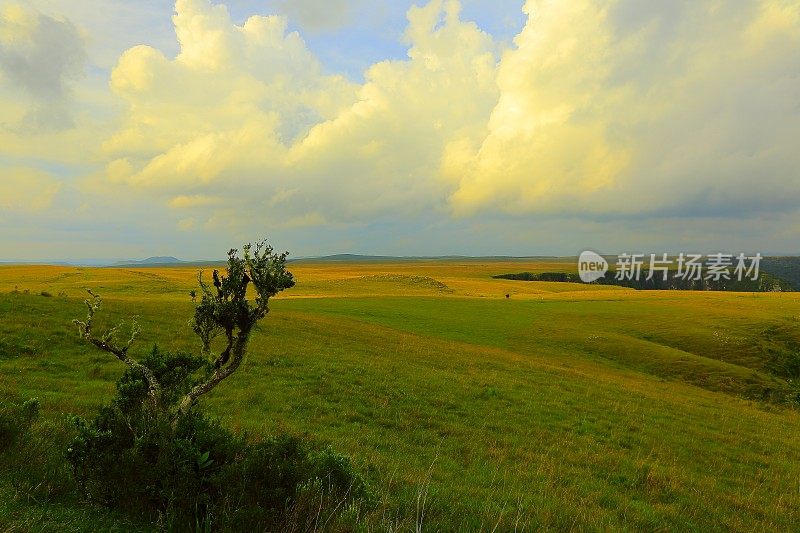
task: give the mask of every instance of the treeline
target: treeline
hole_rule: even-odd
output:
[[[762,271],[790,283],[794,290],[800,290],[800,257],[766,257],[761,260],[761,267]]]
[[[643,290],[685,290],[708,291],[755,292],[786,292],[795,290],[794,286],[789,282],[772,274],[762,273],[757,280],[745,279],[740,281],[735,279],[729,280],[724,279],[716,280],[702,279],[698,280],[686,279],[676,276],[674,271],[668,272],[667,279],[663,279],[661,271],[648,280],[648,270],[643,270],[639,279],[621,280],[616,279],[616,271],[608,271],[605,276],[591,283],[598,285],[611,285]],[[492,278],[526,281],[561,282],[572,283],[583,283],[577,274],[566,272],[549,272],[539,273],[523,272],[496,275]]]

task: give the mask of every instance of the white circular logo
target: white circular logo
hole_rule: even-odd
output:
[[[580,279],[586,283],[591,283],[603,277],[608,270],[608,263],[602,256],[592,251],[585,251],[580,254],[578,264],[578,271]]]

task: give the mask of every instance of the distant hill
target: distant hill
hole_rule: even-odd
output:
[[[534,259],[541,261],[555,261],[560,258],[549,256],[522,257],[502,256],[461,256],[457,255],[441,256],[402,256],[364,255],[344,253],[324,256],[290,257],[287,262],[360,263],[379,262],[384,263],[388,262],[441,261],[521,261]],[[186,261],[170,256],[156,256],[141,260],[127,260],[115,262],[106,266],[117,267],[167,266],[172,265],[189,266],[224,265],[226,260]]]
[[[111,266],[141,266],[164,265],[181,264],[186,262],[171,256],[156,256],[141,260],[133,260],[119,261],[112,264]]]
[[[531,260],[546,261],[555,261],[561,259],[553,256],[535,256],[525,257],[503,256],[466,256],[456,255],[434,256],[394,256],[347,254],[334,254],[336,255],[289,258],[289,262],[345,262],[360,263],[371,262],[434,261],[523,261]]]
[[[510,256],[461,256],[457,255],[439,256],[403,256],[365,255],[344,253],[325,256],[297,257],[289,257],[288,262],[353,263],[382,263],[428,261],[454,261],[471,262],[488,261],[505,262],[534,261],[565,263],[577,262],[577,258],[569,257],[541,256],[520,257]],[[763,257],[761,264],[761,271],[787,282],[791,285],[792,289],[800,291],[800,257]],[[140,260],[130,260],[118,261],[105,265],[114,267],[183,266],[181,267],[220,266],[225,266],[225,259],[198,261],[185,261],[172,256],[155,256]],[[68,265],[71,263],[53,263],[48,264],[59,264]],[[610,263],[614,260],[612,256]]]
[[[371,256],[345,253],[326,256],[298,257],[289,259],[290,262],[304,261],[335,262],[362,262],[381,261],[396,260],[401,258],[386,256]]]

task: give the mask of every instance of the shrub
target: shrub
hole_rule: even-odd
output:
[[[69,439],[69,434],[64,425],[39,420],[39,401],[34,398],[20,404],[0,403],[0,454],[4,464],[11,464],[15,466],[6,472],[5,478],[15,490],[15,497],[44,503],[54,496],[72,493],[75,488],[68,468],[64,461],[63,452],[64,445]]]
[[[74,320],[83,338],[127,364],[111,403],[101,408],[92,422],[74,418],[77,434],[65,452],[82,493],[91,500],[166,523],[167,529],[210,529],[220,522],[235,528],[285,529],[282,524],[316,520],[326,508],[327,520],[341,510],[371,499],[366,484],[347,458],[328,450],[317,450],[296,437],[282,436],[252,445],[198,410],[197,400],[235,372],[242,363],[251,334],[257,322],[266,316],[270,297],[294,285],[293,277],[285,268],[286,254],[276,254],[264,242],[255,247],[245,246],[243,258],[231,249],[225,276],[213,270],[213,287],[198,276],[202,296],[190,325],[203,343],[199,355],[163,352],[155,346],[144,359],[134,359],[129,352],[141,329],[134,321],[127,342],[119,345],[115,339],[121,325],[97,335],[94,328],[94,316],[101,307],[101,298],[90,291],[86,321]],[[213,353],[214,340],[219,337],[225,347],[217,354]],[[248,286],[255,290],[255,300],[247,300]]]
[[[194,523],[207,527],[214,523],[224,523],[235,529],[250,527],[278,527],[291,516],[293,521],[307,518],[297,516],[302,504],[313,492],[315,505],[304,508],[301,514],[320,513],[320,502],[328,502],[327,513],[345,503],[369,502],[372,498],[364,480],[353,467],[349,459],[328,449],[318,450],[298,437],[282,435],[259,443],[250,443],[226,429],[217,421],[193,409],[178,418],[177,424],[149,408],[146,380],[137,370],[129,368],[117,383],[117,392],[110,405],[101,408],[94,420],[87,422],[79,418],[73,419],[79,433],[70,444],[66,454],[82,493],[91,500],[141,516],[163,517],[178,530]],[[176,403],[193,384],[194,372],[202,370],[205,360],[183,354],[171,354],[155,348],[140,362],[149,368],[163,386],[162,399]]]
[[[40,404],[38,399],[32,398],[21,404],[0,404],[0,452],[5,451],[18,441],[23,436],[29,432],[31,426],[39,414]]]
[[[322,514],[330,516],[350,505],[372,505],[374,498],[361,475],[356,471],[349,459],[329,449],[315,450],[305,441],[295,436],[281,435],[259,443],[248,445],[239,460],[224,466],[212,482],[227,491],[227,496],[221,499],[220,514],[235,530],[250,526],[275,527],[291,523],[295,525],[315,520]]]

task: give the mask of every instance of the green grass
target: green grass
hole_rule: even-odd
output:
[[[639,530],[793,530],[800,521],[800,415],[782,400],[796,389],[778,363],[791,355],[800,340],[800,300],[789,295],[681,293],[654,294],[629,291],[584,291],[521,281],[526,297],[501,297],[513,281],[490,280],[491,265],[472,278],[455,266],[422,266],[416,279],[407,265],[338,272],[295,267],[300,279],[295,298],[279,298],[255,335],[250,353],[241,370],[202,401],[230,426],[256,437],[282,431],[305,433],[350,455],[386,497],[386,506],[408,526],[419,518],[417,495],[426,494],[424,525],[430,530],[541,528]],[[110,397],[123,365],[81,343],[69,321],[84,314],[78,288],[87,281],[104,288],[106,324],[137,314],[144,332],[138,346],[142,352],[155,342],[168,349],[196,347],[187,323],[194,307],[185,295],[192,282],[168,269],[153,271],[151,277],[112,270],[88,270],[42,283],[40,273],[18,284],[31,287],[30,294],[0,294],[0,394],[8,398],[39,396],[46,417],[57,418],[64,412],[87,414]],[[73,506],[13,501],[0,506],[0,529],[22,516],[33,529],[84,529]],[[110,515],[98,514],[102,530],[117,522]],[[68,298],[38,296],[44,290],[72,293]]]
[[[100,507],[88,505],[70,498],[65,502],[49,502],[45,504],[20,498],[10,487],[4,478],[0,478],[0,531],[7,533],[39,532],[44,533],[66,533],[90,531],[102,531],[110,533],[130,533],[150,530],[147,525],[138,523],[130,518],[112,513]]]
[[[764,313],[769,300],[754,299],[750,296],[738,296],[736,313],[716,305],[717,294],[707,303],[703,294],[696,294],[695,300],[677,299],[597,301],[513,301],[470,299],[364,298],[341,301],[329,299],[281,301],[281,308],[349,318],[412,332],[419,335],[501,348],[528,355],[547,354],[552,358],[568,360],[577,356],[595,360],[600,358],[662,377],[675,378],[709,389],[760,398],[781,393],[788,394],[794,390],[779,372],[773,372],[770,364],[775,354],[792,353],[800,339],[800,323],[795,317]],[[774,334],[778,329],[784,333],[782,339]],[[749,317],[743,325],[738,320],[743,316]]]

